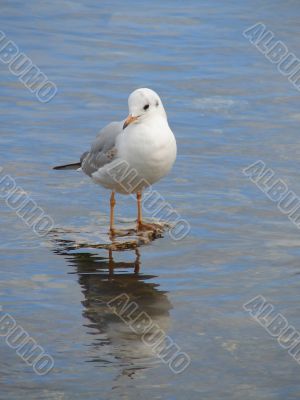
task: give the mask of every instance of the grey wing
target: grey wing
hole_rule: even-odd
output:
[[[122,133],[124,120],[119,122],[113,122],[104,127],[97,136],[95,141],[92,143],[91,150],[88,152],[83,153],[80,159],[81,163],[81,168],[86,174],[90,176],[100,168],[107,164],[111,162],[117,157],[116,140],[118,135]]]

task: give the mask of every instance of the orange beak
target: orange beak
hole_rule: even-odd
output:
[[[123,126],[123,130],[130,124],[132,123],[138,119],[139,118],[131,115],[129,115],[125,121]]]

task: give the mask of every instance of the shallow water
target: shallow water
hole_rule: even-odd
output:
[[[127,116],[127,94],[137,87],[152,87],[162,96],[178,143],[178,158],[172,173],[155,187],[192,227],[188,237],[176,242],[167,235],[136,251],[113,252],[113,260],[105,249],[76,248],[69,242],[58,242],[50,235],[40,239],[2,200],[1,205],[1,306],[54,358],[55,366],[46,376],[39,376],[17,356],[1,336],[0,398],[6,399],[245,399],[298,399],[300,395],[299,365],[243,308],[243,304],[258,295],[264,296],[296,329],[300,329],[299,230],[242,172],[243,168],[261,158],[295,193],[300,194],[300,180],[298,175],[299,143],[299,93],[256,48],[243,37],[242,31],[260,20],[300,58],[299,28],[300,4],[296,1],[240,1],[132,2],[61,1],[41,2],[30,0],[25,3],[18,1],[1,1],[0,29],[27,54],[59,88],[53,101],[42,105],[9,71],[7,65],[0,64],[1,95],[1,166],[54,220],[56,226],[76,233],[85,227],[96,237],[108,224],[108,193],[77,172],[51,171],[52,165],[76,161],[102,126],[113,119]],[[164,330],[191,359],[191,365],[177,376],[107,307],[107,302],[122,293],[126,294]],[[135,218],[135,203],[131,198],[120,197],[116,200],[118,225]]]

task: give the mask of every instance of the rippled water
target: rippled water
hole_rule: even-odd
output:
[[[260,158],[300,196],[299,161],[299,92],[242,35],[244,29],[260,20],[300,58],[299,28],[300,4],[296,1],[218,1],[116,2],[78,1],[1,1],[0,29],[25,52],[58,87],[58,93],[50,103],[42,104],[9,71],[7,65],[0,64],[1,93],[1,166],[54,220],[56,225],[72,231],[87,227],[95,234],[108,224],[108,192],[92,184],[87,177],[71,171],[51,171],[52,165],[75,161],[88,146],[99,129],[109,121],[127,116],[127,93],[140,86],[153,88],[162,96],[178,143],[178,158],[172,173],[155,187],[192,226],[190,235],[176,243],[167,235],[136,251],[114,252],[111,260],[107,251],[91,248],[75,249],[66,242],[64,247],[50,236],[39,238],[1,201],[1,306],[55,359],[54,369],[44,377],[36,375],[1,338],[0,398],[7,399],[296,399],[300,397],[299,366],[277,342],[243,310],[243,304],[258,295],[264,296],[296,329],[300,329],[299,231],[255,185],[243,175],[242,169]],[[144,311],[191,357],[191,365],[183,372],[175,376],[106,305],[109,300],[125,292]],[[135,216],[135,204],[131,198],[118,197],[117,216],[119,223]]]

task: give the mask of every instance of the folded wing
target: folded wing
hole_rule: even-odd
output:
[[[82,154],[81,159],[81,168],[89,177],[95,172],[105,165],[113,161],[117,156],[116,142],[118,135],[122,133],[123,127],[123,121],[119,122],[113,122],[104,127],[97,136],[91,147],[91,150]]]

